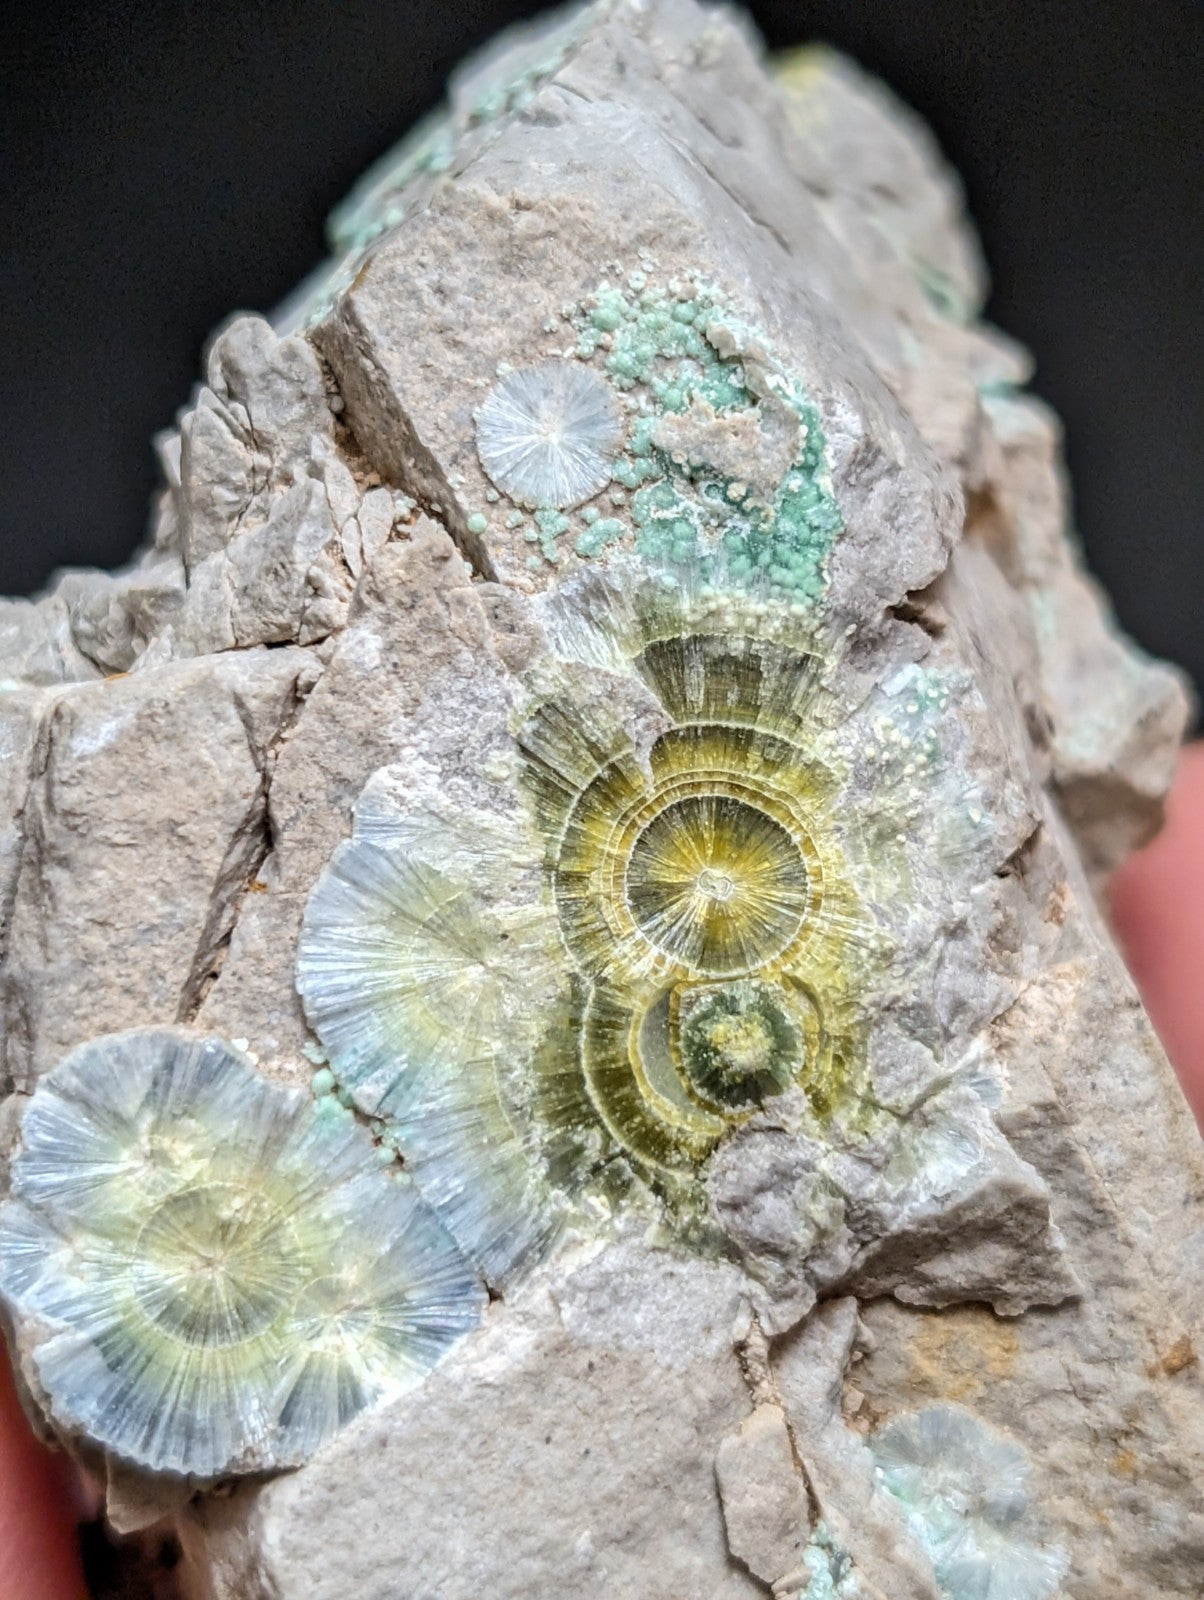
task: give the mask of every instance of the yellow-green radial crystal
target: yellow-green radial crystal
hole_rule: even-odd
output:
[[[795,935],[807,906],[807,875],[801,851],[784,827],[752,804],[721,794],[704,793],[676,801],[657,814],[636,840],[627,864],[626,900],[640,929],[663,952],[691,969],[718,975],[746,974],[776,957]]]
[[[823,1115],[851,1090],[861,1055],[855,998],[868,925],[834,807],[839,781],[809,750],[820,663],[812,654],[758,634],[753,614],[740,634],[686,630],[673,592],[660,585],[651,596],[592,597],[575,618],[568,598],[554,598],[556,639],[568,658],[542,658],[513,730],[522,765],[519,793],[543,862],[543,879],[517,895],[502,888],[488,852],[475,860],[469,819],[462,844],[440,848],[442,895],[473,932],[473,962],[500,975],[492,1025],[476,1008],[444,1038],[406,1019],[423,987],[409,927],[411,896],[394,888],[421,875],[412,840],[431,834],[408,813],[343,845],[308,907],[298,983],[336,1075],[367,1111],[388,1113],[413,1180],[491,1281],[503,1285],[546,1250],[564,1216],[589,1197],[588,1216],[652,1189],[692,1240],[705,1236],[707,1162],[722,1139],[774,1097],[799,1086]]]

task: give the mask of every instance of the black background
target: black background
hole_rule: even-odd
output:
[[[155,5],[134,0],[17,0],[0,27],[0,171],[0,593],[35,592],[62,563],[114,565],[141,541],[154,471],[149,439],[188,397],[206,334],[236,307],[269,310],[322,255],[322,220],[363,168],[436,101],[449,67],[503,24],[542,8],[500,0],[179,0]],[[1179,660],[1204,686],[1204,560],[1197,531],[1204,407],[1198,302],[1204,255],[1199,188],[1204,9],[1196,0],[946,0],[760,0],[749,8],[774,47],[826,38],[883,76],[927,118],[963,176],[995,279],[990,316],[1036,352],[1038,389],[1065,417],[1081,535],[1127,626],[1147,648]]]

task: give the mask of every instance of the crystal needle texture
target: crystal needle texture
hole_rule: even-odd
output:
[[[550,361],[508,372],[491,391],[477,415],[477,449],[483,467],[496,486],[520,504],[532,508],[573,508],[598,493],[610,479],[610,463],[622,439],[622,421],[614,397],[604,381],[585,367],[561,361]]]
[[[1056,1590],[1067,1566],[1064,1551],[1041,1542],[1030,1510],[1028,1457],[1018,1444],[981,1424],[972,1414],[956,1406],[936,1405],[892,1419],[871,1441],[883,1485],[901,1504],[914,1532],[931,1557],[938,1584],[949,1600],[1044,1600]]]
[[[543,617],[555,652],[538,667],[514,723],[520,815],[511,832],[408,815],[386,781],[368,784],[351,839],[337,849],[304,914],[297,986],[338,1081],[366,1114],[387,1119],[417,1186],[489,1281],[505,1284],[540,1258],[565,1217],[584,1196],[597,1217],[632,1195],[652,1195],[682,1239],[706,1233],[705,1169],[713,1150],[775,1095],[799,1090],[820,1116],[854,1092],[860,1057],[852,1001],[871,948],[855,828],[835,814],[836,777],[809,745],[820,663],[784,610],[767,618],[748,607],[708,612],[634,568],[623,581],[556,591]],[[608,696],[589,692],[599,659],[607,659],[609,696],[647,701],[659,730],[640,752]],[[523,876],[514,863],[524,854],[537,864]]]
[[[227,1043],[174,1031],[150,1030],[107,1036],[73,1051],[40,1085],[26,1109],[11,1194],[0,1220],[0,1291],[16,1321],[39,1329],[31,1360],[53,1419],[142,1467],[200,1478],[299,1463],[364,1406],[412,1386],[479,1317],[484,1297],[475,1273],[417,1192],[379,1169],[369,1137],[347,1116],[323,1112],[304,1096],[267,1082]]]

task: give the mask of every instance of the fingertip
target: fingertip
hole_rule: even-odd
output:
[[[1204,1128],[1204,1003],[1200,1002],[1204,972],[1204,743],[1186,746],[1168,802],[1166,824],[1155,840],[1126,863],[1113,880],[1109,897],[1120,943],[1151,1017],[1199,1120]]]
[[[36,1439],[21,1408],[8,1364],[0,1349],[0,1600],[83,1600],[87,1593],[77,1537],[70,1473],[63,1458],[55,1455]]]

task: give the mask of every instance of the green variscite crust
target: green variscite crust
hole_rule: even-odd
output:
[[[750,378],[747,355],[720,353],[721,349],[772,351],[769,337],[737,316],[725,294],[697,278],[655,282],[655,275],[636,270],[621,284],[607,283],[564,315],[576,337],[575,356],[601,372],[628,404],[626,438],[612,468],[612,488],[575,513],[544,507],[525,525],[503,517],[505,527],[526,526],[526,537],[550,564],[560,564],[568,547],[580,557],[596,558],[614,546],[629,544],[651,564],[689,570],[702,581],[750,589],[811,608],[824,593],[826,561],[842,523],[831,489],[819,412],[784,366],[772,360],[758,395]],[[797,420],[797,449],[786,470],[768,492],[716,468],[700,450],[695,457],[665,448],[656,438],[665,419],[694,413],[718,424],[762,417],[767,398]]]
[[[823,588],[823,565],[842,521],[824,477],[824,442],[817,411],[794,381],[783,377],[777,394],[801,422],[801,450],[764,505],[747,486],[696,461],[676,461],[652,441],[658,421],[668,414],[681,415],[699,401],[724,419],[757,410],[761,402],[748,385],[743,358],[720,356],[713,341],[724,326],[764,348],[770,343],[760,330],[740,328],[723,294],[700,284],[648,288],[638,273],[625,288],[600,288],[593,309],[575,316],[580,356],[603,361],[606,373],[620,390],[644,389],[646,409],[637,415],[614,473],[615,482],[632,492],[631,511],[641,555],[679,565],[701,563],[703,578],[721,573],[733,584],[757,579],[786,598],[817,600]],[[576,541],[579,555],[592,553],[588,532]],[[601,346],[603,332],[610,334],[610,349]]]

